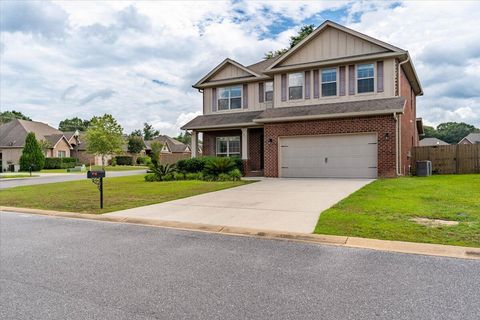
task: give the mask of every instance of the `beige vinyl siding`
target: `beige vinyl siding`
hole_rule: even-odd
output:
[[[394,82],[395,72],[394,58],[381,60],[384,61],[384,91],[379,93],[376,92],[376,60],[372,61],[364,61],[357,64],[369,63],[373,63],[375,70],[375,78],[374,93],[364,93],[360,94],[356,93],[352,95],[339,96],[339,89],[338,91],[339,79],[338,66],[330,66],[327,68],[336,67],[337,69],[337,96],[322,97],[321,86],[321,68],[319,68],[320,72],[320,82],[319,80],[320,91],[319,98],[314,98],[313,94],[314,90],[313,72],[310,73],[311,89],[310,99],[302,99],[281,101],[281,74],[275,74],[274,79],[274,94],[275,108],[282,107],[287,107],[305,105],[315,105],[324,103],[341,102],[345,102],[357,100],[366,100],[380,98],[387,98],[395,96]],[[349,85],[348,81],[349,75],[348,64],[341,64],[346,66],[346,92],[348,93]],[[355,75],[355,90],[357,86],[356,75]]]
[[[215,73],[209,80],[222,80],[241,77],[249,76],[253,76],[251,74],[231,64],[226,64],[226,65]]]
[[[314,38],[280,64],[280,66],[285,66],[298,64],[345,57],[366,54],[385,52],[387,51],[386,49],[367,41],[333,28],[328,27]]]
[[[271,102],[267,102],[259,103],[259,82],[248,83],[248,91],[247,95],[248,103],[248,109],[239,109],[223,111],[218,111],[214,112],[215,114],[219,113],[238,112],[244,112],[261,110],[265,110],[267,105],[271,104]],[[205,114],[212,114],[211,102],[212,100],[212,88],[205,88],[203,91],[203,101],[204,105],[203,109]],[[274,100],[275,98],[275,91],[274,93]],[[274,87],[274,92],[276,89]]]

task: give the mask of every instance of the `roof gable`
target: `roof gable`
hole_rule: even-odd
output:
[[[37,140],[46,140],[46,136],[57,135],[63,136],[62,132],[44,123],[17,119],[5,124],[0,127],[0,146],[23,147],[25,142],[26,137],[29,132],[33,132],[35,135]]]
[[[243,78],[250,77],[261,77],[261,75],[233,60],[227,58],[194,85],[196,87],[208,82],[213,81],[219,81],[223,80]]]
[[[270,70],[281,66],[294,65],[346,57],[391,52],[405,52],[404,50],[350,29],[330,21],[326,21],[307,37],[283,55],[266,70]]]

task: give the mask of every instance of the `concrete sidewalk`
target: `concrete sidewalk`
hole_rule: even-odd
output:
[[[155,219],[165,221],[172,221],[188,223],[195,223],[233,227],[261,229],[275,231],[281,231],[307,233],[313,232],[321,212],[325,210],[373,180],[369,179],[264,179],[258,182],[234,188],[199,195],[187,198],[104,214],[107,216]]]

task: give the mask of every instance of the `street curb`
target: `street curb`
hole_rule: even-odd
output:
[[[0,212],[7,211],[18,213],[22,213],[43,215],[67,218],[71,218],[141,225],[213,233],[236,236],[245,236],[281,240],[288,240],[292,241],[312,243],[376,250],[390,252],[436,256],[444,257],[468,259],[480,260],[480,248],[409,242],[384,240],[342,236],[298,233],[224,226],[174,221],[169,221],[153,219],[125,217],[120,216],[87,214],[26,208],[10,207],[0,206]]]

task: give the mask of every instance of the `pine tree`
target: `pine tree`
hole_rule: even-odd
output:
[[[20,158],[20,171],[40,171],[44,166],[45,161],[45,157],[43,153],[40,145],[36,139],[34,134],[35,133],[31,132],[27,134],[22,154]]]

